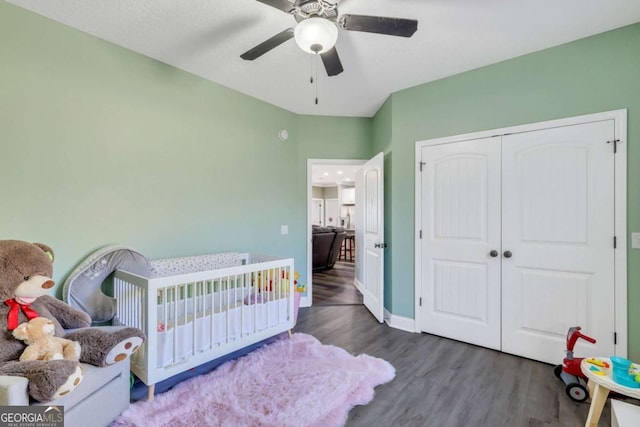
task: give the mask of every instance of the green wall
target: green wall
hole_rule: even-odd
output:
[[[299,141],[298,154],[306,175],[306,159],[366,159],[370,149],[370,143],[372,132],[371,126],[372,118],[366,118],[330,117],[322,116],[298,116],[296,121]],[[304,184],[306,190],[306,178]]]
[[[628,231],[640,231],[640,196],[636,185],[640,179],[640,147],[635,143],[640,136],[640,24],[627,27],[405,90],[392,95],[390,105],[379,112],[391,124],[377,126],[392,133],[390,147],[383,138],[379,146],[388,148],[391,154],[390,181],[385,189],[392,197],[387,225],[391,231],[389,238],[391,278],[385,282],[390,285],[389,309],[394,314],[412,318],[414,314],[414,235],[415,141],[618,109],[628,107]],[[640,359],[640,310],[635,309],[640,303],[640,251],[629,249],[628,256],[629,348],[631,358]]]
[[[312,198],[323,199],[324,199],[324,189],[323,187],[319,187],[313,186],[312,189]]]
[[[9,4],[0,1],[0,137],[3,145],[0,157],[0,198],[4,201],[0,213],[0,238],[43,242],[51,245],[56,253],[54,277],[59,285],[69,272],[92,251],[107,244],[117,243],[132,246],[151,258],[182,256],[229,250],[248,251],[295,257],[296,268],[306,281],[306,157],[365,158],[372,119],[299,116],[72,29]],[[288,129],[290,137],[286,142],[278,140],[278,130]],[[289,235],[280,235],[280,225],[289,225]]]
[[[338,199],[338,189],[337,185],[332,187],[324,187],[324,198],[327,199]]]
[[[312,198],[323,199],[338,199],[338,186],[322,187],[312,186]]]

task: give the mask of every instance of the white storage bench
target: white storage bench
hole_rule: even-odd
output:
[[[611,415],[612,419],[611,424],[612,427],[635,427],[640,426],[640,406],[629,404],[615,399],[611,399]]]

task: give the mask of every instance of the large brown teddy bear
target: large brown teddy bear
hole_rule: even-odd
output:
[[[46,245],[15,240],[0,240],[0,375],[20,376],[29,379],[29,394],[35,400],[46,402],[67,394],[77,387],[82,377],[80,362],[87,363],[98,366],[106,366],[127,358],[138,348],[145,338],[143,332],[134,328],[124,328],[114,332],[109,332],[96,328],[89,328],[91,320],[88,315],[47,294],[54,285],[52,278],[53,250]],[[26,345],[12,336],[12,332],[18,325],[38,316],[52,320],[55,326],[56,336],[79,342],[82,350],[80,360],[18,361]],[[65,334],[65,329],[79,329]]]

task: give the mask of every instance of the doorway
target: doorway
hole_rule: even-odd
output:
[[[307,220],[310,231],[308,257],[308,288],[306,297],[301,300],[301,306],[308,306],[349,305],[363,305],[363,295],[358,287],[357,270],[360,265],[357,249],[356,228],[361,207],[356,203],[355,194],[357,183],[356,174],[365,161],[357,160],[333,160],[309,160],[308,166],[309,204],[311,208],[311,214]]]
[[[326,258],[322,257],[317,264],[313,259],[315,237],[312,224],[313,172],[315,166],[334,165],[336,176],[345,175],[344,167],[352,166],[355,178],[344,179],[346,185],[354,182],[354,186],[344,185],[338,186],[339,214],[339,226],[328,231],[343,233],[343,241],[347,231],[353,233],[350,240],[354,246],[349,247],[347,240],[340,250],[337,246],[332,249],[333,259],[337,262],[341,255],[349,258],[349,262],[353,262],[354,276],[352,284],[362,295],[362,303],[381,324],[384,320],[384,264],[386,243],[383,242],[384,234],[384,153],[380,152],[368,160],[308,160],[307,175],[307,230],[307,269],[308,289],[301,301],[301,306],[308,306],[314,303],[314,285],[313,265],[325,266]],[[328,182],[331,172],[325,169],[317,179],[318,182]],[[353,205],[353,211],[348,210]]]

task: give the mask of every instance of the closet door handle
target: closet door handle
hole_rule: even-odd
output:
[[[497,250],[491,250],[489,254],[490,256],[495,258],[496,257],[500,254],[499,253]]]
[[[503,254],[503,256],[506,258],[511,258],[512,256],[512,252],[507,250],[507,252],[506,250]]]

